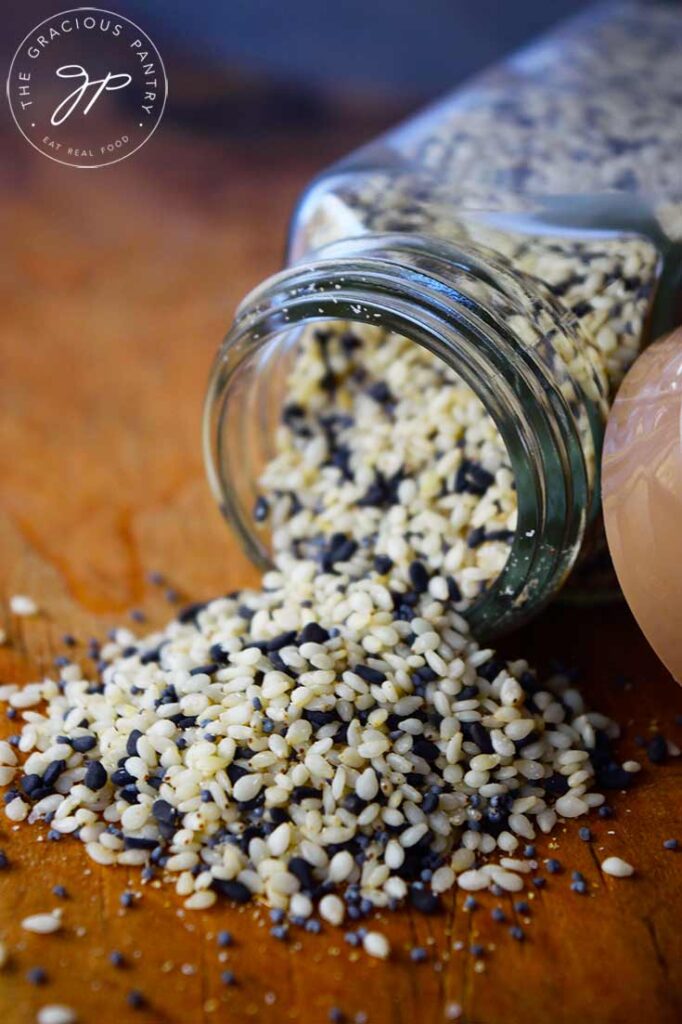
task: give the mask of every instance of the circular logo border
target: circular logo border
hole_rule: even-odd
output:
[[[16,127],[29,144],[41,155],[61,165],[81,170],[94,170],[114,165],[127,159],[140,150],[156,132],[164,113],[168,95],[168,78],[162,56],[156,44],[144,29],[127,17],[116,12],[96,7],[87,6],[64,10],[51,15],[30,29],[16,48],[9,68],[6,83],[6,94],[11,115]],[[55,19],[74,13],[92,12],[111,16],[127,23],[149,40],[157,53],[164,82],[164,94],[155,124],[147,136],[132,151],[114,159],[98,164],[79,164],[63,160],[43,151],[26,133],[17,119],[13,106],[10,89],[15,62],[25,44],[35,32]]]

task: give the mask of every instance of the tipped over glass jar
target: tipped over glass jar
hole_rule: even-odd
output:
[[[283,550],[318,559],[322,572],[341,562],[366,572],[365,558],[404,562],[407,575],[415,557],[440,578],[476,633],[485,637],[505,631],[533,616],[562,586],[590,544],[599,516],[599,462],[605,419],[621,378],[644,345],[679,322],[682,267],[682,10],[667,6],[616,3],[589,11],[326,171],[305,190],[292,219],[286,268],[245,298],[216,359],[205,407],[204,444],[210,481],[221,507],[253,559],[265,568]]]

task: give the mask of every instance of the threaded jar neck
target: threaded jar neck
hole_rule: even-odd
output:
[[[517,489],[518,523],[507,563],[499,576],[465,614],[479,637],[493,636],[514,627],[533,615],[560,587],[576,561],[587,528],[598,506],[597,467],[605,414],[604,391],[572,314],[552,300],[539,283],[513,272],[499,256],[480,249],[457,247],[417,235],[367,235],[326,246],[304,261],[268,279],[244,299],[214,365],[205,408],[204,449],[210,483],[221,508],[253,560],[264,568],[270,564],[270,553],[251,516],[259,465],[274,454],[274,438],[285,387],[281,356],[294,347],[302,326],[337,320],[379,326],[416,342],[440,358],[470,386],[494,421],[507,448]]]

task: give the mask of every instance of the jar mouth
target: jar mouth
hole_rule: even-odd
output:
[[[310,259],[270,278],[244,299],[214,365],[204,412],[204,453],[209,481],[220,506],[252,560],[263,569],[271,568],[270,553],[252,518],[254,480],[242,479],[250,416],[273,438],[280,412],[270,393],[256,397],[258,371],[268,372],[268,354],[293,348],[303,327],[332,321],[377,326],[416,342],[444,361],[477,395],[499,430],[510,460],[517,491],[517,526],[504,569],[463,613],[478,637],[496,636],[527,619],[559,589],[576,560],[587,525],[596,508],[598,449],[604,416],[603,398],[596,378],[578,385],[565,367],[548,363],[546,353],[562,345],[578,347],[570,312],[556,305],[531,282],[512,274],[497,256],[479,249],[463,249],[410,234],[355,238],[323,247]],[[528,323],[537,325],[536,337],[529,338]]]

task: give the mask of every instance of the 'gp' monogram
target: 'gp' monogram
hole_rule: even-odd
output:
[[[109,71],[104,78],[97,80],[90,80],[87,70],[78,64],[64,65],[56,70],[58,78],[69,79],[81,79],[81,83],[58,104],[51,117],[52,126],[58,126],[68,119],[75,110],[89,88],[94,87],[95,90],[82,111],[83,115],[87,115],[103,92],[116,91],[124,88],[132,82],[132,76],[128,74],[114,74]]]

